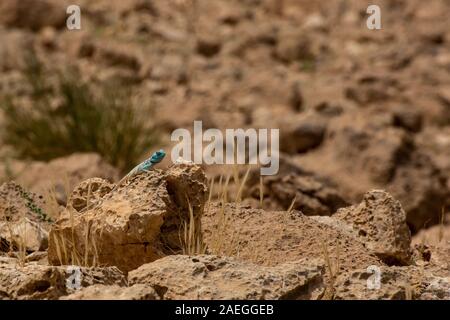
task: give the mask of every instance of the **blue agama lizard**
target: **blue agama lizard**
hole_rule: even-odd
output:
[[[110,192],[114,191],[120,186],[124,183],[125,183],[135,176],[144,172],[148,172],[153,166],[161,162],[164,158],[166,154],[162,148],[161,150],[154,152],[150,158],[139,164],[135,167],[125,176],[120,180]],[[91,208],[93,204],[89,205],[88,205],[80,212],[84,212],[86,210]],[[100,204],[102,202],[98,203],[96,204]]]
[[[161,162],[164,158],[166,154],[162,148],[161,150],[154,152],[150,158],[139,164],[135,167],[125,176],[121,179],[111,191],[113,191],[133,177],[143,172],[147,172],[155,165]]]

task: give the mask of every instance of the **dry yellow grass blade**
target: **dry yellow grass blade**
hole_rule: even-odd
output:
[[[188,255],[204,254],[206,251],[206,247],[203,241],[203,237],[201,227],[201,220],[195,217],[192,206],[190,203],[189,199],[187,199],[188,203],[189,211],[188,219],[183,221],[182,226],[183,224],[182,237],[179,233],[180,240],[182,247],[182,253]]]
[[[264,190],[263,187],[263,176],[260,176],[259,182],[260,198],[260,208],[263,209]]]
[[[296,194],[292,201],[289,208],[288,208],[287,212],[290,213],[292,212],[297,199],[297,195]]]
[[[236,203],[240,203],[241,201],[241,200],[243,189],[248,178],[248,177],[251,167],[249,166],[239,187],[235,200]]]

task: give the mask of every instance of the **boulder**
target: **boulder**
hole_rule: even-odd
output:
[[[347,205],[347,202],[343,199],[335,188],[319,178],[312,175],[303,175],[287,174],[289,175],[271,176],[264,179],[265,192],[265,196],[274,200],[277,204],[279,209],[288,210],[292,205],[292,209],[298,210],[305,214],[310,216],[319,215],[330,215],[338,209]],[[255,185],[253,192],[254,197],[259,197],[259,191]]]
[[[77,271],[71,266],[58,267],[41,265],[30,263],[18,268],[15,261],[0,257],[0,297],[3,290],[10,299],[57,299],[62,296],[74,293],[78,286],[85,287],[96,284],[113,285],[126,285],[126,279],[122,273],[115,267],[99,268],[90,268],[80,267]],[[79,276],[80,281],[71,279],[75,276]]]
[[[95,203],[99,201],[113,189],[114,185],[105,180],[101,178],[92,178],[83,181],[76,186],[72,192],[68,200],[67,207],[75,209],[78,213]]]
[[[374,190],[365,194],[362,202],[358,205],[340,209],[333,216],[333,218],[341,220],[351,225],[355,230],[361,242],[365,243],[366,247],[372,251],[384,261],[389,264],[395,263],[408,264],[411,257],[411,237],[409,229],[406,223],[406,214],[399,201],[395,200],[391,195],[384,191],[380,190]]]
[[[430,225],[438,223],[438,214],[448,201],[450,191],[445,173],[440,166],[436,165],[428,153],[416,143],[415,136],[409,132],[393,125],[391,115],[379,112],[371,111],[369,116],[364,113],[350,113],[334,119],[328,124],[329,132],[320,149],[309,152],[298,158],[298,165],[308,171],[313,172],[333,183],[346,201],[353,203],[359,202],[367,190],[376,189],[384,189],[401,203],[407,215],[407,222],[413,234],[422,228],[425,224]]]
[[[420,294],[419,290],[422,283],[420,269],[416,267],[373,267],[367,266],[367,269],[353,270],[339,275],[334,285],[336,291],[333,299],[342,300],[394,300],[417,299]]]
[[[144,284],[153,286],[164,299],[196,299],[205,300],[216,299],[238,300],[249,299],[253,300],[296,299],[318,299],[323,293],[324,289],[322,275],[324,271],[324,266],[322,262],[311,259],[287,263],[274,267],[265,267],[239,261],[229,257],[223,257],[204,255],[193,256],[173,255],[142,266],[129,273],[129,284]]]
[[[430,300],[446,300],[450,299],[450,277],[438,277],[416,266],[400,267],[389,267],[373,268],[374,267],[363,270],[354,270],[340,275],[335,282],[336,289],[334,298],[338,300],[403,300],[407,299]]]
[[[324,139],[327,127],[326,121],[321,117],[314,114],[308,115],[301,114],[294,117],[286,117],[279,123],[280,131],[280,141],[282,142],[280,146],[281,151],[291,154],[304,153],[316,148],[320,146]]]
[[[121,286],[117,285],[109,285],[98,284],[83,288],[67,296],[60,297],[60,300],[160,300],[159,296],[153,287],[149,285],[143,284],[136,284],[132,286],[128,287]]]
[[[171,167],[165,172],[154,170],[136,176],[112,191],[107,183],[97,179],[88,181],[77,187],[65,212],[51,229],[49,239],[49,262],[54,265],[67,264],[98,264],[118,267],[124,271],[132,270],[145,263],[153,261],[182,248],[180,237],[180,230],[190,218],[190,211],[195,220],[199,221],[207,195],[206,178],[201,168],[191,164],[179,164]],[[86,198],[91,195],[92,201]],[[88,192],[89,184],[92,189]]]
[[[165,245],[175,250],[180,246],[180,227],[184,227],[184,223],[187,221],[191,222],[192,217],[195,228],[198,232],[199,240],[202,241],[201,236],[201,218],[203,214],[208,193],[207,180],[204,170],[200,167],[191,163],[177,163],[170,167],[165,174],[165,179],[167,183],[167,191],[171,198],[170,209],[164,220],[164,224],[161,228],[161,236]]]
[[[422,300],[446,300],[446,301],[450,300],[450,277],[439,277],[431,275],[426,278],[423,285],[425,288],[421,292],[419,299]]]
[[[263,265],[274,266],[288,262],[315,257],[324,259],[328,255],[333,266],[341,271],[363,268],[369,265],[382,265],[381,260],[353,235],[316,220],[312,217],[307,216],[298,211],[289,212],[283,211],[268,211],[250,208],[249,206],[229,204],[223,205],[212,202],[202,217],[202,228],[204,232],[204,241],[208,248],[208,253],[230,256],[239,255],[239,259]]]
[[[0,186],[0,239],[2,243],[0,250],[6,251],[22,249],[29,252],[44,250],[48,247],[48,231],[52,218],[44,210],[44,202],[43,197],[27,191],[13,181]]]
[[[279,170],[277,175],[271,176],[267,176],[262,179],[263,185],[263,207],[268,210],[288,210],[289,208],[301,211],[303,214],[311,216],[318,215],[331,215],[339,208],[347,206],[348,202],[344,198],[338,191],[335,184],[311,172],[306,171],[291,161],[289,157],[285,154],[281,154],[279,158]],[[249,172],[245,190],[243,192],[244,203],[252,204],[252,207],[259,207],[259,203],[261,195],[260,176],[260,168]]]

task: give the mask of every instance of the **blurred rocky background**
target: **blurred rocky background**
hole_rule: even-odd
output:
[[[170,150],[170,133],[177,128],[192,128],[193,120],[203,120],[203,128],[280,128],[280,174],[262,179],[254,169],[242,180],[246,167],[227,169],[204,166],[214,200],[238,192],[243,208],[227,208],[229,212],[240,211],[236,218],[260,219],[257,209],[263,209],[268,221],[277,216],[270,211],[303,212],[305,221],[296,226],[297,220],[268,224],[266,229],[249,230],[242,241],[248,244],[268,230],[293,226],[295,231],[306,224],[323,231],[324,225],[339,226],[342,221],[371,226],[359,228],[358,238],[369,234],[371,254],[358,247],[350,247],[347,252],[359,252],[355,268],[365,268],[367,264],[403,265],[411,263],[409,230],[418,249],[415,253],[440,266],[448,285],[448,227],[450,198],[450,1],[382,0],[375,1],[345,0],[314,1],[304,0],[94,0],[78,0],[81,11],[81,30],[68,30],[66,9],[71,0],[1,0],[0,5],[0,182],[5,182],[2,188],[4,208],[12,208],[10,201],[35,214],[40,207],[59,213],[67,205],[73,188],[86,179],[95,177],[114,182],[155,149],[162,147]],[[347,276],[337,280],[335,298],[367,298],[371,293],[357,290],[364,272],[346,268]],[[163,297],[146,286],[150,272],[143,268],[134,273],[134,287],[123,294],[128,297]],[[100,288],[106,284],[115,296],[123,283],[116,270],[102,271],[105,278],[85,293],[88,298],[108,291]],[[404,298],[412,295],[409,289],[392,293],[389,288],[391,277],[411,277],[421,270],[403,271],[394,268],[386,271],[387,297]],[[368,30],[366,9],[372,3],[381,7],[382,30]],[[285,257],[302,258],[322,254],[321,243],[303,254],[289,248],[287,256],[279,243],[273,243],[271,249]],[[30,250],[42,250],[52,218],[44,216],[45,226],[32,235]],[[372,223],[386,224],[395,245],[381,243],[382,234],[372,233]],[[427,242],[447,242],[434,257],[445,257],[437,262],[428,256]],[[317,263],[302,285],[317,285],[319,268]],[[255,252],[251,246],[248,259],[273,266],[271,257],[250,257]],[[287,297],[290,293],[270,288],[271,297]],[[342,283],[351,278],[355,281],[349,295]],[[220,263],[214,258],[200,258],[206,265]],[[225,291],[207,297],[234,298]],[[404,210],[406,221],[389,216]],[[386,190],[386,194],[366,194],[373,189]],[[227,262],[231,267],[246,270],[247,266]],[[436,297],[424,288],[421,298]],[[182,293],[168,290],[170,297],[183,297]],[[296,234],[305,246],[310,246],[305,236]],[[209,219],[212,210],[205,213],[205,225],[212,223]],[[228,174],[231,190],[223,187]],[[54,297],[69,294],[51,291]],[[266,275],[276,271],[265,269],[260,273]],[[211,236],[205,228],[205,242]],[[307,298],[319,296],[315,290]],[[167,158],[161,168],[171,164]],[[78,234],[83,238],[83,224]],[[171,258],[157,263],[171,263]],[[370,215],[380,220],[370,221]]]

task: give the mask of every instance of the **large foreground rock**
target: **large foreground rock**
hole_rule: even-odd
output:
[[[81,183],[71,196],[66,212],[55,224],[51,230],[49,238],[49,262],[54,265],[67,264],[96,264],[116,266],[125,271],[129,271],[143,264],[163,257],[167,254],[179,251],[182,246],[180,239],[180,231],[190,216],[190,208],[200,230],[199,222],[206,196],[206,178],[201,168],[190,164],[179,164],[171,167],[167,171],[153,170],[135,177],[112,192],[109,182],[94,179]]]
[[[17,261],[7,258],[0,258],[0,298],[3,290],[4,298],[15,299],[57,299],[62,296],[70,294],[76,290],[75,286],[68,285],[75,271],[69,267],[57,267],[34,264],[31,263],[21,267],[17,265]],[[115,267],[99,268],[88,268],[80,267],[80,279],[79,286],[84,287],[96,284],[114,285],[126,285],[126,279],[122,273]]]
[[[34,251],[45,250],[48,245],[48,232],[51,220],[44,210],[44,202],[43,197],[27,191],[13,181],[0,186],[0,251],[7,251],[11,249],[22,249],[28,251]]]
[[[366,193],[362,202],[358,205],[341,209],[332,217],[341,220],[351,225],[356,232],[361,241],[372,251],[387,263],[400,263],[407,264],[411,256],[410,244],[411,246],[411,237],[409,229],[406,223],[406,214],[402,208],[401,204],[385,191],[379,190],[376,190]]]
[[[61,297],[60,300],[159,300],[159,296],[154,288],[150,285],[138,284],[128,287],[116,285],[109,286],[107,285],[98,284],[87,287],[77,291],[67,296]]]
[[[354,270],[340,275],[335,282],[335,299],[354,300],[365,300],[372,299],[395,300],[414,299],[435,300],[439,299],[446,300],[450,299],[450,277],[437,277],[429,273],[418,267],[408,267],[383,267],[376,269]]]
[[[269,299],[317,299],[323,294],[324,288],[322,276],[324,269],[323,262],[312,259],[286,263],[275,267],[265,267],[238,261],[232,258],[205,255],[193,256],[176,255],[163,258],[152,263],[146,264],[129,273],[129,284],[144,284],[153,286],[164,299],[250,299],[254,300]]]
[[[313,217],[307,216],[298,211],[289,212],[281,211],[268,211],[230,204],[223,206],[213,202],[205,212],[202,219],[202,227],[204,231],[204,239],[209,251],[215,254],[226,255],[239,255],[239,259],[245,260],[264,265],[273,266],[300,259],[325,258],[328,253],[334,268],[339,265],[340,271],[364,268],[370,265],[379,265],[383,262],[351,233],[344,232],[328,224],[318,221]]]

